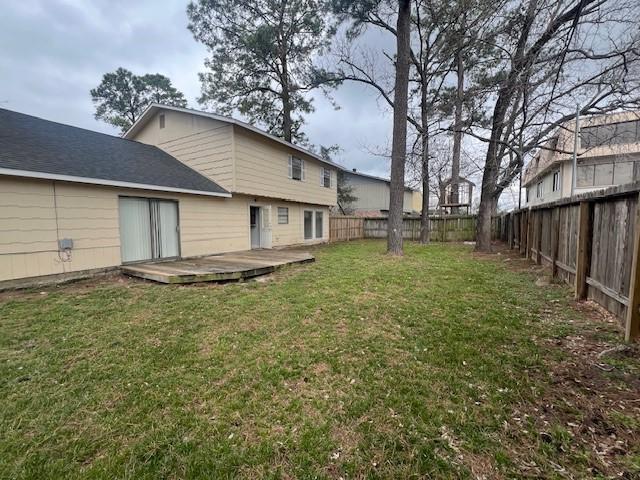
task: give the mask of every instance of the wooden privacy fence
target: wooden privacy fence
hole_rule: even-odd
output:
[[[330,242],[338,241],[345,241],[364,238],[364,218],[362,217],[342,216],[344,217],[330,217],[329,224]]]
[[[552,277],[561,279],[574,287],[575,298],[579,300],[592,299],[625,322],[625,339],[637,338],[640,332],[640,266],[637,261],[640,250],[640,182],[611,188],[508,213],[494,218],[492,226],[494,238],[507,242],[511,249],[518,249],[523,256],[533,259],[537,263],[551,266]]]
[[[368,238],[387,238],[388,217],[330,217],[330,241],[341,241]],[[476,233],[476,216],[464,216],[430,217],[430,241],[474,241]],[[403,238],[409,240],[418,240],[420,236],[420,217],[404,217],[403,222]]]

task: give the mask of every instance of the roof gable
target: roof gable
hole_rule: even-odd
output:
[[[338,169],[342,167],[324,158],[309,150],[284,140],[268,133],[250,124],[231,117],[219,115],[214,113],[207,112],[186,108],[153,103],[144,112],[134,124],[123,134],[123,138],[129,139],[133,139],[148,122],[154,117],[156,113],[162,110],[169,110],[203,117],[229,124],[248,130],[272,141],[276,142],[305,155],[309,156],[318,161]]]

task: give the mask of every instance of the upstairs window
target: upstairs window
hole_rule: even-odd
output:
[[[331,188],[331,172],[329,169],[325,168],[321,168],[321,177],[320,179],[321,183],[321,187],[322,186],[326,188]]]
[[[289,178],[296,180],[302,181],[305,179],[304,164],[304,160],[297,157],[289,156]]]
[[[559,171],[555,171],[553,175],[553,182],[552,191],[554,192],[559,191],[560,187],[560,184]]]
[[[602,146],[608,146],[624,144],[635,143],[640,141],[640,123],[637,119],[632,121],[623,122],[612,124],[606,124],[584,127],[580,129],[581,144],[581,148],[586,149]]]
[[[542,198],[544,193],[543,182],[541,181],[537,183],[536,190],[536,197],[538,198]]]
[[[163,114],[161,114],[158,116],[159,120],[159,127],[160,129],[164,129],[165,127],[165,115]]]

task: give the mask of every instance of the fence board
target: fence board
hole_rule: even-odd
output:
[[[633,278],[640,278],[640,262],[635,256],[640,249],[637,244],[636,229],[640,230],[639,195],[640,182],[619,186],[504,214],[494,221],[494,238],[506,241],[511,248],[518,249],[526,257],[552,264],[552,275],[574,285],[577,298],[590,298],[629,324],[632,318],[640,318],[640,312],[628,312],[630,304],[640,304],[640,299],[630,300]]]
[[[346,217],[338,216],[330,218],[330,241],[344,241],[367,238],[387,238],[388,217]],[[474,241],[476,234],[476,216],[429,217],[430,240],[439,242]],[[404,217],[402,231],[404,239],[417,241],[420,237],[421,221],[420,217]]]

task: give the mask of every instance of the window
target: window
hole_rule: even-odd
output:
[[[616,133],[616,143],[635,143],[638,139],[637,131],[638,121],[633,121],[629,122],[625,122],[616,124],[615,134]]]
[[[289,159],[289,178],[296,180],[302,181],[305,179],[304,168],[304,160],[296,157],[290,156]]]
[[[525,202],[529,203],[529,193],[530,189],[528,188],[526,188],[525,191]]]
[[[538,198],[542,198],[544,193],[543,182],[541,181],[537,183],[536,188],[536,197]]]
[[[278,207],[278,224],[288,224],[289,222],[289,212],[287,207]]]
[[[320,240],[323,236],[323,213],[319,211],[315,211],[315,238]]]
[[[321,186],[325,187],[326,188],[330,188],[331,186],[331,172],[329,169],[325,168],[321,168],[321,176],[320,180],[321,182]]]
[[[165,116],[164,114],[160,114],[159,117],[159,128],[161,129],[165,128]]]
[[[553,175],[553,182],[552,191],[554,192],[559,191],[560,187],[560,173],[559,171],[555,171]]]
[[[595,164],[594,181],[594,185],[597,186],[611,185],[613,181],[613,163],[608,163],[604,164]]]
[[[618,144],[626,144],[640,141],[639,120],[625,122],[585,127],[580,130],[581,144],[581,148],[586,149],[602,146],[606,146]]]
[[[311,211],[306,211],[305,209],[304,214],[304,238],[305,240],[309,240],[313,238],[313,212]]]
[[[614,166],[614,184],[617,185],[633,182],[633,178],[634,162],[623,162],[621,163],[616,163]]]
[[[594,165],[578,165],[576,176],[576,187],[589,187],[594,185]]]

